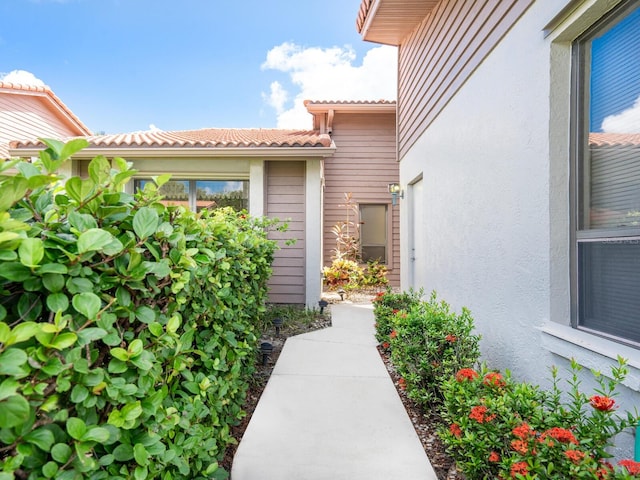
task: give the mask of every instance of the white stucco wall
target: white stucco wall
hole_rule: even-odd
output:
[[[399,164],[402,187],[423,175],[423,219],[411,219],[426,224],[423,243],[425,258],[424,286],[427,293],[433,290],[458,310],[463,306],[470,308],[480,334],[483,359],[492,367],[511,370],[515,377],[548,386],[552,364],[565,373],[571,356],[586,366],[608,371],[617,353],[629,358],[634,367],[619,399],[623,408],[632,409],[640,403],[640,352],[591,335],[581,334],[569,327],[569,164],[568,135],[570,40],[593,21],[593,11],[609,1],[585,1],[572,17],[546,38],[543,29],[567,2],[537,0],[459,91]],[[402,286],[411,287],[409,209],[403,208],[401,222]],[[630,437],[620,439],[617,456],[633,457]],[[585,374],[585,389],[589,386],[590,376]]]

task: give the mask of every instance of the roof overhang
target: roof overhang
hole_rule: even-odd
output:
[[[297,159],[321,158],[332,156],[337,148],[333,142],[330,147],[257,147],[241,148],[237,147],[221,148],[190,148],[186,147],[166,148],[86,148],[74,155],[73,159],[78,160],[91,159],[99,155],[109,158],[120,157],[127,159],[152,158],[164,159],[169,158],[177,160],[181,158],[264,158],[290,160]],[[15,157],[36,157],[44,147],[39,148],[10,148],[9,153]]]
[[[357,29],[364,40],[376,43],[399,46],[404,38],[413,31],[422,20],[439,4],[441,0],[362,0],[356,22]]]
[[[333,110],[336,113],[396,113],[396,101],[365,102],[315,102],[306,100],[304,103],[308,112],[312,114],[326,113]]]

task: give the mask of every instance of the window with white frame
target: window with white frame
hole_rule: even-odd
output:
[[[387,227],[387,204],[359,204],[360,220],[360,236],[361,260],[364,262],[376,261],[383,264],[387,263],[388,238]]]
[[[177,179],[169,181],[161,186],[159,190],[163,197],[163,203],[170,205],[181,205],[194,211],[199,211],[203,209],[213,209],[225,207],[231,207],[238,211],[248,210],[249,184],[248,180],[190,180]],[[152,180],[139,179],[134,181],[136,190],[143,187],[146,183]]]
[[[572,322],[574,327],[632,345],[640,346],[640,0],[623,2],[573,43],[573,151],[572,174]]]

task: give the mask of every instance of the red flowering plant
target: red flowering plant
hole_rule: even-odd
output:
[[[461,369],[472,367],[477,364],[479,356],[479,336],[473,334],[473,320],[469,311],[464,307],[460,313],[454,312],[446,302],[438,300],[434,291],[428,300],[415,304],[409,311],[401,311],[392,318],[390,339],[392,361],[397,371],[406,381],[407,396],[427,408],[431,408],[442,401],[441,383]]]
[[[484,365],[478,372],[464,368],[443,384],[444,402],[443,417],[447,423],[439,433],[460,468],[469,478],[536,479],[590,479],[599,480],[640,478],[640,463],[624,459],[614,466],[606,460],[611,456],[606,450],[613,445],[614,436],[638,423],[638,414],[621,415],[615,400],[616,388],[625,378],[627,371],[624,360],[620,359],[608,377],[593,371],[598,388],[592,396],[581,392],[579,376],[580,366],[572,361],[567,392],[561,389],[557,369],[552,369],[553,382],[551,390],[543,390],[538,386],[514,381],[508,371],[504,374],[488,371]]]
[[[382,344],[389,342],[389,336],[393,328],[391,323],[394,316],[407,311],[420,302],[424,292],[423,290],[416,291],[412,290],[400,293],[394,293],[390,288],[385,291],[380,292],[373,298],[374,314],[376,322],[376,339]]]

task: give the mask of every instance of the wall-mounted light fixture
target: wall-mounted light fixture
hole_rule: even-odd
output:
[[[388,192],[391,194],[392,198],[392,204],[394,207],[397,203],[397,199],[399,198],[403,199],[404,197],[404,191],[403,191],[398,183],[391,183],[389,184],[388,185]]]

